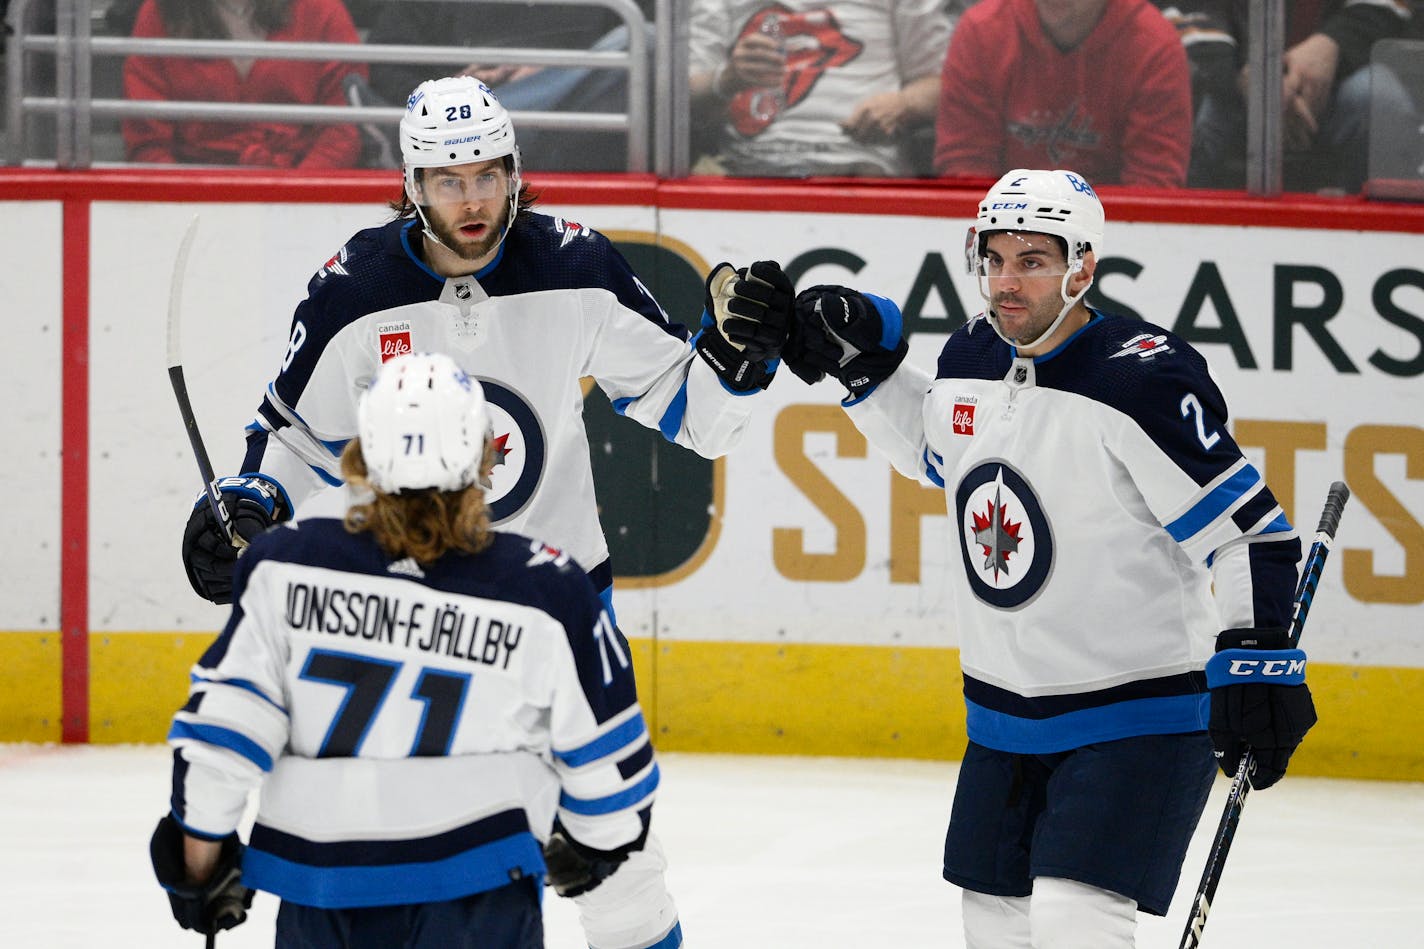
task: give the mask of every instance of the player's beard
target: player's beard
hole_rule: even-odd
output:
[[[462,259],[468,261],[481,260],[495,249],[507,225],[509,214],[508,202],[501,201],[493,220],[488,219],[483,212],[486,207],[482,204],[479,211],[471,212],[462,209],[447,217],[436,209],[428,207],[426,211],[431,229],[443,245]],[[486,225],[478,236],[468,236],[460,229],[471,224]]]
[[[998,319],[1000,331],[1020,346],[1038,339],[1058,317],[1064,303],[1057,294],[1047,295],[1037,300],[1032,300],[1019,294],[1009,293],[998,293],[993,296],[993,305]],[[1001,305],[1006,302],[1025,309],[1011,311],[1008,321]]]

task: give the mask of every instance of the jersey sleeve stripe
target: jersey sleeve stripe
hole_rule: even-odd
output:
[[[935,485],[941,488],[945,488],[945,482],[938,469],[938,465],[942,462],[942,458],[926,449],[923,455],[925,476]]]
[[[234,730],[213,724],[201,724],[175,720],[166,739],[171,743],[185,740],[198,742],[231,751],[251,762],[264,773],[271,772],[274,760],[256,741]]]
[[[635,806],[645,800],[659,786],[660,776],[659,767],[655,764],[643,779],[619,792],[602,797],[589,799],[572,797],[565,791],[560,793],[559,807],[575,814],[588,816],[609,814]]]
[[[571,768],[578,768],[611,756],[619,752],[638,741],[646,739],[647,731],[643,717],[639,712],[604,734],[581,746],[567,751],[554,750],[553,755],[562,763]]]
[[[667,407],[659,421],[658,427],[664,438],[671,442],[675,442],[678,435],[682,428],[686,413],[688,396],[686,379],[684,379],[676,394]]]
[[[199,684],[214,686],[226,686],[244,690],[251,693],[267,703],[285,715],[288,711],[281,703],[265,694],[261,689],[249,680],[232,678],[218,679],[210,678],[197,674],[190,674],[190,683],[195,686]]]
[[[1204,530],[1237,505],[1261,483],[1261,476],[1253,466],[1243,460],[1235,470],[1214,486],[1190,508],[1165,526],[1168,532],[1178,543],[1182,543]]]

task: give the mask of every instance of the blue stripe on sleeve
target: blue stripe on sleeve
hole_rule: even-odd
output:
[[[1151,734],[1175,734],[1206,730],[1210,697],[1205,693],[1142,698],[1073,711],[1041,719],[1022,718],[989,709],[966,698],[968,737],[977,743],[1001,751],[1026,754],[1043,754],[1064,751],[1094,743]]]
[[[539,880],[545,871],[539,844],[528,831],[439,860],[381,866],[317,866],[291,861],[249,846],[245,853],[242,870],[244,885],[270,892],[285,900],[322,909],[334,909],[447,901],[509,885],[514,868]]]
[[[271,756],[253,740],[238,732],[221,726],[174,721],[166,740],[171,742],[175,740],[187,739],[230,750],[249,760],[265,773],[272,771],[273,763]]]
[[[643,716],[639,713],[603,735],[578,748],[563,752],[555,750],[554,756],[569,767],[576,768],[610,755],[624,748],[647,733]]]
[[[927,477],[938,487],[944,488],[945,484],[943,479],[936,469],[934,461],[942,460],[937,454],[932,462],[928,449],[922,454],[925,462],[924,469]]]
[[[626,415],[626,411],[629,405],[636,401],[636,398],[629,397],[612,400],[611,404],[616,413],[620,415]]]
[[[268,696],[251,681],[243,679],[212,679],[190,673],[190,682],[208,685],[229,686],[252,693],[283,713],[287,715],[287,710],[278,702]]]
[[[675,442],[677,436],[682,427],[687,405],[687,381],[685,378],[677,393],[659,421],[659,429],[665,438],[670,442]]]
[[[1180,543],[1193,536],[1220,517],[1223,512],[1248,491],[1260,482],[1260,475],[1252,465],[1248,464],[1220,484],[1185,513],[1167,525],[1166,529],[1173,538]]]
[[[654,764],[653,768],[644,779],[620,792],[600,798],[584,799],[571,797],[567,792],[561,792],[559,806],[564,809],[576,814],[590,816],[607,814],[626,808],[644,799],[656,789],[660,779],[658,766]]]

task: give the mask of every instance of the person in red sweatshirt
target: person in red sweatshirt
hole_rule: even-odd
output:
[[[943,68],[934,157],[935,173],[949,177],[995,178],[1011,167],[1072,167],[1094,183],[1178,187],[1185,185],[1192,135],[1192,103],[1188,61],[1174,26],[1148,0],[983,0],[966,11],[954,31]]]
[[[302,125],[289,122],[241,122],[210,120],[127,119],[122,123],[127,160],[139,163],[187,163],[317,169],[357,166],[362,143],[355,125]],[[342,82],[348,74],[366,75],[365,64],[246,58],[228,59],[130,56],[123,65],[124,95],[133,100],[346,105]],[[131,31],[134,37],[357,43],[360,39],[342,0],[144,0]]]

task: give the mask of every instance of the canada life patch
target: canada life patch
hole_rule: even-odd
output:
[[[384,363],[398,356],[412,353],[411,326],[409,320],[377,324],[378,346],[381,362]]]
[[[957,435],[974,435],[974,420],[976,405],[970,402],[956,401],[953,407],[952,420],[952,432]]]

